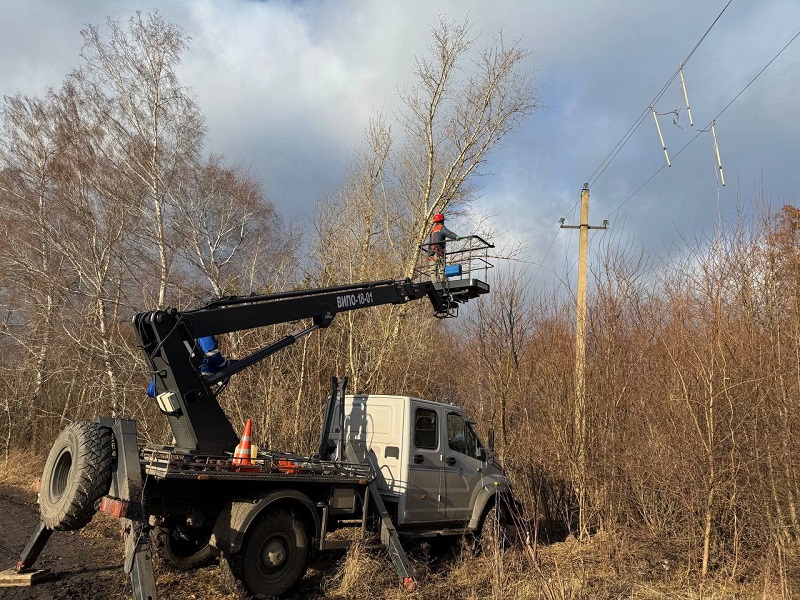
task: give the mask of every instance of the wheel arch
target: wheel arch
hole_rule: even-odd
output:
[[[492,507],[497,506],[498,510],[502,511],[503,517],[508,518],[511,516],[509,507],[516,506],[516,502],[513,497],[510,491],[498,488],[493,485],[489,490],[487,485],[479,493],[475,503],[471,519],[468,526],[471,530],[476,531],[481,527],[483,519],[487,513]],[[499,498],[504,498],[506,499],[498,504]]]
[[[310,542],[317,538],[321,525],[319,513],[314,503],[306,494],[292,489],[285,489],[272,492],[254,502],[231,502],[222,510],[215,523],[211,537],[210,544],[219,551],[234,554],[240,551],[245,535],[250,527],[263,512],[270,510],[287,509],[301,516],[309,537]]]

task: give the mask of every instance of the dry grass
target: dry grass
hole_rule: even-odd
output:
[[[516,547],[503,551],[496,547],[489,547],[476,557],[467,543],[455,542],[437,551],[426,544],[415,546],[409,554],[419,583],[417,591],[410,594],[400,590],[396,574],[386,553],[367,548],[364,543],[355,543],[344,556],[326,554],[312,559],[308,575],[291,599],[343,600],[375,598],[393,600],[608,600],[623,598],[637,600],[758,600],[789,599],[800,592],[800,549],[789,544],[772,546],[763,556],[717,566],[711,576],[703,580],[699,577],[697,559],[681,541],[650,538],[634,531],[600,533],[581,543],[574,539],[539,547],[535,556],[531,548]],[[240,597],[226,586],[219,565],[214,565],[188,573],[175,573],[157,565],[156,574],[160,597],[169,600],[186,599],[235,600]],[[6,464],[0,460],[0,483],[14,489],[20,495],[34,501],[40,461],[25,461],[19,453]],[[114,538],[121,557],[123,552],[117,520],[99,513],[79,534],[86,538]]]
[[[9,485],[25,493],[37,493],[38,489],[38,483],[46,456],[31,456],[22,452],[16,451],[12,451],[7,459],[0,459],[0,484]]]
[[[240,596],[229,589],[218,565],[213,565],[187,573],[176,572],[165,569],[157,569],[156,574],[157,589],[161,600],[241,600]]]
[[[447,559],[424,562],[419,555],[414,566],[419,582],[418,591],[413,594],[400,593],[395,575],[388,558],[381,558],[359,546],[352,548],[320,598],[340,599],[381,598],[391,599],[460,600],[607,600],[624,598],[638,600],[750,600],[771,600],[775,598],[791,598],[800,574],[800,551],[782,552],[780,564],[775,555],[770,569],[760,560],[747,568],[749,577],[731,578],[724,568],[705,580],[699,579],[697,566],[691,567],[675,544],[654,545],[654,540],[638,539],[629,534],[598,534],[582,544],[573,539],[539,548],[537,560],[528,548],[516,547],[503,552],[493,547],[476,557],[464,546]]]
[[[363,542],[356,542],[349,550],[335,572],[323,585],[324,597],[334,599],[367,598],[381,597],[390,598],[404,598],[397,586],[397,577],[390,565],[388,558],[380,556],[374,552],[367,549]],[[381,595],[375,596],[376,591]]]

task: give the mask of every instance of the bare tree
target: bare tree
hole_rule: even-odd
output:
[[[490,301],[480,301],[468,328],[469,336],[477,342],[481,367],[488,375],[488,395],[497,403],[500,425],[500,450],[502,455],[507,451],[508,417],[508,405],[513,396],[518,399],[522,388],[522,379],[526,352],[530,350],[530,341],[535,329],[535,316],[526,294],[524,272],[511,269],[494,282]]]
[[[273,206],[264,198],[259,184],[248,174],[239,169],[223,167],[220,157],[213,157],[203,165],[197,167],[189,177],[185,190],[176,201],[177,214],[171,226],[179,248],[178,253],[189,266],[204,278],[203,286],[208,285],[216,296],[251,291],[243,275],[249,262],[247,254],[259,256],[265,266],[277,266],[282,244],[286,242]]]
[[[453,23],[442,21],[432,32],[433,40],[429,57],[417,57],[415,68],[418,84],[403,97],[407,110],[399,119],[406,137],[406,144],[394,161],[394,169],[402,190],[399,196],[405,212],[404,234],[405,240],[403,273],[407,278],[413,275],[419,251],[418,247],[426,240],[433,214],[470,200],[474,190],[474,182],[491,151],[538,106],[531,80],[521,70],[528,53],[515,41],[508,45],[502,32],[473,59],[471,53],[475,43],[469,22]],[[465,62],[473,66],[466,77],[461,77]]]
[[[119,21],[108,21],[109,34],[106,40],[98,27],[90,25],[83,30],[85,64],[71,75],[72,82],[84,97],[85,109],[109,134],[100,139],[93,149],[119,168],[133,189],[140,190],[144,201],[141,219],[148,225],[150,236],[142,240],[142,248],[156,247],[156,262],[159,273],[155,302],[163,307],[167,300],[167,290],[175,251],[169,236],[169,224],[182,189],[182,178],[198,156],[204,131],[202,118],[192,97],[179,83],[175,70],[186,45],[186,35],[180,28],[167,22],[159,12],[152,13],[145,18],[138,12],[129,20],[126,30]]]
[[[78,351],[98,358],[107,381],[112,414],[117,416],[125,412],[116,363],[120,303],[123,292],[122,277],[134,267],[126,262],[126,244],[135,230],[137,210],[136,196],[129,196],[123,175],[105,155],[94,151],[108,130],[81,110],[82,97],[67,83],[59,95],[59,128],[66,140],[59,183],[57,204],[65,219],[60,224],[51,223],[49,243],[69,265],[79,279],[72,292],[85,296],[86,322],[77,322],[75,330],[66,325],[62,328],[74,341]]]
[[[469,24],[441,22],[432,32],[433,41],[429,56],[415,60],[416,86],[403,95],[405,108],[398,118],[402,134],[400,143],[381,115],[370,120],[362,149],[343,189],[320,203],[319,224],[321,242],[318,248],[321,281],[328,283],[394,277],[414,277],[420,248],[428,233],[433,213],[451,206],[465,206],[473,196],[474,182],[492,149],[537,106],[530,80],[521,70],[527,54],[516,42],[508,46],[501,34],[482,51],[472,52],[476,41],[470,37]],[[348,370],[354,385],[363,389],[393,380],[408,381],[411,370],[387,373],[405,362],[401,357],[429,351],[432,333],[419,340],[412,328],[429,333],[433,328],[432,318],[415,305],[385,307],[369,315],[347,314],[345,347],[339,350],[348,358]]]
[[[52,93],[44,99],[30,98],[19,95],[5,98],[0,125],[0,166],[5,174],[0,181],[4,193],[6,213],[4,217],[7,246],[5,257],[10,278],[22,298],[21,306],[29,306],[29,328],[21,347],[32,353],[35,366],[33,387],[30,393],[30,403],[26,403],[27,410],[41,405],[53,341],[54,317],[59,301],[59,283],[63,276],[63,259],[50,246],[52,220],[58,215],[55,204],[55,191],[59,168],[58,164],[64,141],[58,130]]]

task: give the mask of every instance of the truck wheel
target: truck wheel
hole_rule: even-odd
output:
[[[177,571],[188,571],[205,565],[211,562],[214,558],[210,544],[209,546],[210,531],[192,529],[188,528],[176,528],[154,527],[151,532],[151,537],[157,554],[167,566]]]
[[[48,529],[66,531],[78,530],[90,522],[95,512],[95,502],[109,491],[111,477],[112,451],[112,433],[110,428],[101,426],[97,423],[75,422],[66,427],[57,437],[46,460],[41,481],[39,500],[42,522]]]
[[[289,590],[304,574],[307,566],[308,546],[308,535],[303,522],[289,511],[277,510],[262,515],[248,530],[239,553],[225,558],[234,580],[241,583],[247,592],[257,598],[277,597]]]
[[[480,524],[474,545],[476,552],[481,552],[490,549],[504,550],[510,546],[507,528],[507,521],[504,514],[493,505],[485,511]]]

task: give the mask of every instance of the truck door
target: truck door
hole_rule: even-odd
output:
[[[408,491],[406,497],[404,523],[420,523],[440,521],[445,517],[442,500],[443,481],[442,460],[442,416],[439,410],[411,403],[413,427],[408,470]]]
[[[447,435],[447,446],[444,450],[445,458],[444,472],[445,482],[445,502],[446,520],[451,521],[466,521],[471,519],[474,501],[481,486],[483,462],[478,458],[480,446],[478,439],[471,426],[462,415],[456,412],[448,412],[446,417]]]

